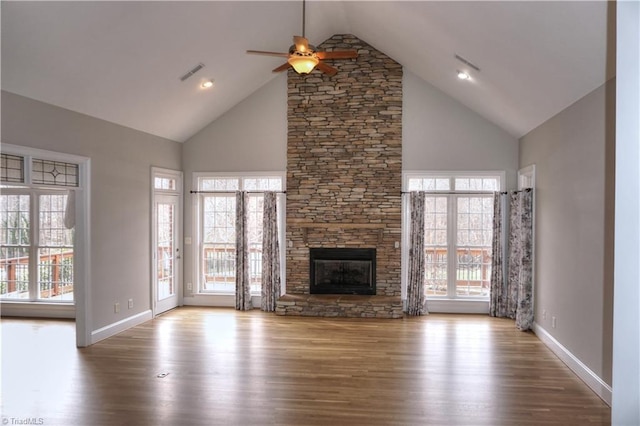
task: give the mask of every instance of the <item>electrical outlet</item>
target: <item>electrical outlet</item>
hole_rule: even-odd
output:
[[[128,308],[131,309],[133,308],[134,304],[133,299],[129,299],[128,302]]]
[[[555,329],[557,324],[556,319],[556,317],[554,316],[552,316],[552,328],[554,328]]]
[[[547,318],[547,313],[546,309],[543,309],[542,316],[545,321]]]
[[[120,311],[120,305],[117,301],[114,305],[114,313],[119,313]]]
[[[187,290],[192,290],[193,286],[192,288],[192,283],[188,282],[190,283],[187,283]]]

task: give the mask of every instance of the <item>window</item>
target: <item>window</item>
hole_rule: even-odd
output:
[[[236,191],[248,191],[247,217],[249,252],[249,268],[251,291],[258,294],[261,290],[262,256],[262,227],[263,195],[264,191],[282,191],[284,186],[284,174],[270,175],[260,175],[244,174],[239,176],[211,175],[200,175],[196,177],[197,182],[199,211],[198,226],[199,245],[198,288],[200,293],[235,293],[236,247]],[[284,197],[279,197],[279,207],[280,223],[283,224],[282,215],[284,211],[282,204]]]
[[[502,173],[441,173],[435,174],[406,172],[404,178],[404,191],[426,191],[425,208],[425,294],[430,298],[463,299],[486,299],[489,295],[491,271],[493,204],[493,192],[501,190],[501,183],[504,179]]]
[[[64,220],[68,194],[61,191],[46,191],[26,189],[5,189],[0,197],[0,297],[4,299],[39,301],[73,301],[73,230],[65,227]]]
[[[58,189],[57,187],[79,187],[79,164],[61,161],[36,158],[28,155],[23,156],[1,153],[0,172],[3,188],[0,197],[0,299],[7,300],[61,302],[73,302],[74,240],[73,224],[69,217],[72,213],[67,211],[68,199],[72,194],[67,190]]]

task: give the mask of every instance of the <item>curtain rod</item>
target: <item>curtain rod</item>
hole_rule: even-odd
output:
[[[423,191],[429,195],[493,195],[497,191]],[[288,191],[270,191],[266,190],[258,191],[206,191],[190,190],[190,194],[197,194],[201,193],[206,194],[233,194],[237,192],[255,193],[259,193],[274,192],[280,194],[286,194]],[[527,192],[532,190],[534,188],[525,188],[521,190],[505,191],[498,191],[502,194],[507,194],[510,192],[515,193],[525,191]],[[401,193],[402,195],[409,194],[413,192],[421,192],[419,191],[402,191]]]
[[[191,195],[192,194],[197,194],[201,193],[206,194],[234,194],[237,192],[254,193],[258,193],[263,194],[267,192],[273,192],[281,194],[286,194],[286,191],[270,191],[266,190],[258,191],[206,191],[190,190]]]
[[[429,195],[464,195],[492,195],[498,192],[501,194],[515,193],[524,191],[527,192],[531,191],[534,188],[525,188],[521,190],[503,191],[422,191]],[[400,193],[404,195],[409,194],[413,192],[422,192],[420,191],[403,191]]]

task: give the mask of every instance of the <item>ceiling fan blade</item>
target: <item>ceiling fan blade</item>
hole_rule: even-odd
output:
[[[305,52],[309,51],[309,44],[307,39],[303,37],[297,36],[293,36],[293,39],[296,50],[300,52]]]
[[[281,72],[287,70],[290,66],[291,65],[287,62],[272,70],[273,73],[276,73]]]
[[[251,50],[247,50],[246,53],[251,54],[264,55],[269,56],[288,57],[288,53],[275,52],[263,51]]]
[[[316,66],[317,69],[330,76],[332,76],[336,74],[338,70],[335,68],[320,61]]]
[[[344,50],[342,51],[320,52],[316,52],[317,57],[320,59],[346,59],[357,58],[358,54],[356,50]]]

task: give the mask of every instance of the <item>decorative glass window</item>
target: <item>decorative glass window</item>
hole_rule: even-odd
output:
[[[75,163],[34,158],[30,156],[20,156],[8,154],[2,154],[0,171],[2,183],[20,183],[36,185],[60,186],[67,187],[79,187],[79,165]]]
[[[33,184],[51,185],[60,186],[75,187],[79,186],[78,173],[79,168],[77,164],[48,160],[34,159],[32,161],[32,168],[31,179]]]
[[[23,183],[25,182],[24,169],[24,157],[20,156],[5,154],[1,154],[0,166],[1,182]]]

